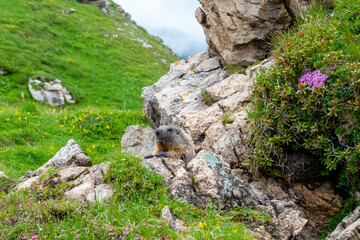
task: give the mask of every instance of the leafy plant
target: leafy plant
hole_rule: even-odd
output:
[[[259,74],[253,89],[252,97],[254,102],[254,106],[250,115],[252,122],[252,139],[253,152],[249,159],[254,169],[266,170],[270,167],[279,167],[284,165],[284,160],[289,152],[307,150],[323,164],[323,174],[331,174],[337,171],[342,171],[337,185],[349,187],[348,189],[359,188],[360,152],[360,63],[358,48],[358,26],[360,22],[360,4],[357,0],[343,1],[336,1],[332,14],[321,8],[315,6],[299,25],[292,30],[275,38],[275,46],[276,66],[268,72]],[[353,21],[348,21],[350,16]]]
[[[211,105],[217,102],[217,101],[210,93],[205,90],[204,90],[201,95],[202,99],[206,105],[210,106]]]

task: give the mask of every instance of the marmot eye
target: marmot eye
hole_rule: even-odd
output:
[[[166,131],[171,132],[172,132],[172,129],[169,129]]]

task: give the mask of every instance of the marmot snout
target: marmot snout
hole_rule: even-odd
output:
[[[184,160],[186,165],[189,161],[195,157],[195,149],[194,144],[190,136],[178,127],[173,125],[163,125],[156,129],[155,133],[156,137],[156,146],[155,150],[152,155],[146,156],[146,158],[150,158],[155,156],[158,157],[163,157],[176,158]]]

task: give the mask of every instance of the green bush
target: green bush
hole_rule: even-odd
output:
[[[358,173],[360,169],[360,78],[360,56],[359,45],[360,3],[356,0],[345,1],[341,0],[336,3],[332,13],[318,7],[313,7],[305,18],[292,30],[279,36],[275,40],[275,46],[276,66],[268,72],[259,74],[257,82],[254,86],[253,93],[254,107],[250,115],[252,119],[252,138],[253,152],[250,158],[250,162],[255,169],[269,170],[268,167],[283,166],[287,154],[296,151],[310,151],[314,158],[319,160],[323,165],[323,174],[331,174],[337,171],[342,171],[339,181],[339,186],[358,187],[359,182]]]

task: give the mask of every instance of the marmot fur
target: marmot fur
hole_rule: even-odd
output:
[[[150,158],[155,156],[158,157],[166,157],[180,159],[184,160],[186,166],[189,161],[195,157],[195,147],[193,142],[189,135],[182,130],[176,126],[172,125],[163,125],[156,129],[155,133],[156,137],[156,146],[154,151],[152,155],[147,156],[144,158]]]

